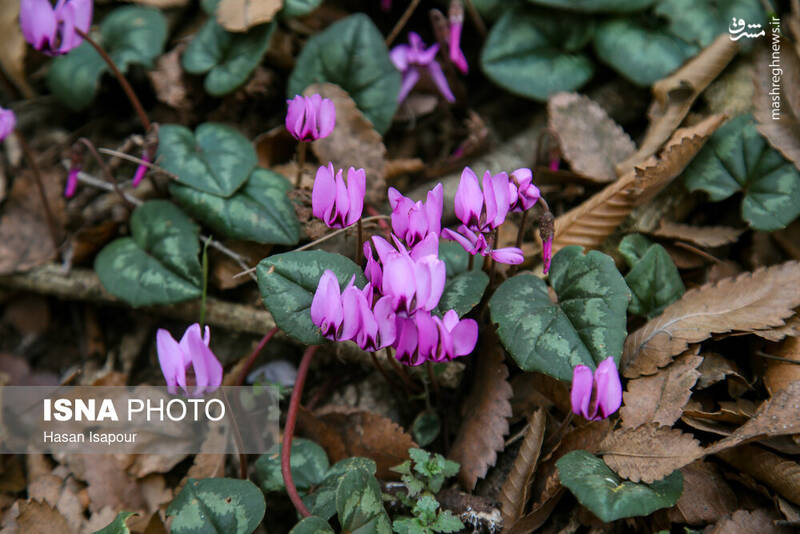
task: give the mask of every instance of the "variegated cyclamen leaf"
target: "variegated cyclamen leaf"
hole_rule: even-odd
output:
[[[460,317],[470,312],[480,301],[489,282],[489,277],[481,270],[474,270],[462,273],[447,281],[438,305],[438,311],[443,314],[452,309],[456,311]]]
[[[748,114],[735,117],[718,129],[683,172],[684,182],[690,191],[702,190],[708,193],[712,202],[723,200],[740,191],[744,193],[741,208],[742,218],[757,230],[772,231],[785,227],[800,214],[800,171],[769,145],[757,130],[752,116]]]
[[[331,269],[336,275],[342,290],[355,274],[355,283],[360,289],[367,283],[361,268],[349,259],[341,255],[322,251],[294,251],[270,256],[262,260],[257,267],[257,275],[259,287],[264,304],[272,314],[279,328],[301,342],[309,345],[322,343],[326,340],[320,335],[318,327],[311,322],[310,307],[320,279],[326,269]]]
[[[313,515],[305,518],[294,526],[290,531],[289,534],[336,534],[326,519]]]
[[[110,293],[136,307],[159,304],[169,304],[196,298],[201,295],[202,269],[198,258],[200,249],[199,240],[199,228],[175,205],[165,200],[151,200],[138,207],[132,215],[130,223],[132,236],[117,239],[105,247],[96,257],[94,267],[103,286]]]
[[[336,506],[338,517],[344,532],[351,534],[388,534],[392,532],[390,521],[382,502],[382,495],[378,481],[367,469],[357,468],[349,470],[340,480],[336,494]]]
[[[652,317],[659,315],[667,306],[681,297],[686,290],[677,268],[666,250],[660,244],[654,243],[640,234],[632,234],[625,237],[619,245],[619,251],[625,258],[631,269],[625,277],[625,281],[632,292],[632,299],[629,305],[629,311],[634,314]]]
[[[286,194],[292,188],[287,180],[273,171],[257,167],[242,188],[230,197],[226,198],[175,183],[170,184],[169,191],[190,214],[218,233],[229,238],[253,241],[268,244],[292,245],[298,243],[300,236],[300,225],[292,203]]]
[[[113,521],[105,527],[95,532],[94,534],[130,534],[130,530],[126,523],[128,519],[136,514],[132,512],[126,512],[124,511],[119,513]]]
[[[610,356],[619,362],[626,334],[627,308],[631,293],[617,269],[612,258],[595,250],[584,255],[579,246],[569,246],[560,250],[553,258],[550,273],[550,281],[557,298],[556,304],[551,300],[547,284],[541,279],[529,273],[523,273],[507,280],[496,290],[489,303],[492,321],[498,325],[498,334],[503,344],[519,366],[526,371],[540,371],[561,380],[571,381],[573,367],[579,363],[594,368],[596,364]]]
[[[352,470],[357,469],[365,470],[374,476],[378,467],[372,459],[361,457],[351,457],[339,461],[331,467],[325,476],[324,480],[315,488],[312,494],[307,495],[307,500],[311,502],[309,508],[312,513],[325,519],[330,519],[336,512],[336,494],[341,480],[346,474]]]
[[[304,491],[321,483],[329,470],[329,463],[327,455],[322,447],[313,441],[301,438],[293,438],[291,448],[290,463],[293,481],[298,490]],[[260,457],[255,464],[255,474],[261,488],[266,492],[284,491],[285,489],[280,460],[282,445],[277,443],[272,449]]]
[[[679,469],[663,479],[656,481],[651,484],[637,483],[622,479],[607,466],[603,460],[584,450],[576,450],[563,455],[556,463],[560,482],[573,493],[580,503],[606,523],[627,517],[646,516],[659,509],[671,507],[678,501],[683,489],[683,477]]]
[[[162,125],[159,130],[159,141],[158,154],[160,166],[176,175],[179,183],[187,185],[201,191],[224,197],[230,197],[244,184],[257,164],[255,149],[247,138],[231,127],[216,123],[203,123],[193,133],[183,126],[171,124]]]
[[[173,517],[171,534],[251,534],[262,521],[266,508],[264,497],[261,491],[251,481],[225,478],[212,478],[197,480],[190,478],[180,493],[167,508],[166,514]]]

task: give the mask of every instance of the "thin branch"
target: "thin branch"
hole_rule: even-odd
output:
[[[54,249],[56,251],[60,249],[59,234],[55,221],[46,193],[40,169],[32,150],[19,130],[16,130],[16,136],[27,160],[32,169],[40,198],[45,215]]]
[[[135,207],[135,204],[131,203],[121,190],[107,163],[103,160],[92,142],[87,137],[82,137],[77,140],[87,148],[103,171],[108,181],[112,186],[114,191],[118,194],[129,208]]]
[[[98,151],[104,154],[109,155],[145,166],[152,170],[163,174],[173,179],[177,180],[179,176],[166,170],[156,164],[147,161],[141,158],[127,154],[126,153],[106,148],[99,148]]]
[[[402,30],[422,0],[412,0],[406,10],[397,22],[385,41],[387,48],[392,43]]]

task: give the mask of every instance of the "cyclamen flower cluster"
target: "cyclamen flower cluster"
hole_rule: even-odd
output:
[[[27,42],[37,49],[49,55],[63,55],[79,45],[83,40],[76,30],[87,33],[91,25],[93,6],[92,0],[58,0],[55,7],[51,5],[50,0],[21,0],[19,18],[22,32]]]
[[[438,234],[430,233],[409,251],[393,234],[394,246],[379,236],[371,238],[380,259],[375,261],[370,243],[363,244],[368,263],[365,273],[369,281],[363,290],[354,286],[354,277],[340,294],[338,279],[332,271],[326,270],[321,278],[311,306],[312,321],[326,338],[337,341],[354,340],[363,350],[374,351],[390,346],[395,347],[397,360],[408,365],[419,365],[427,361],[442,362],[471,353],[477,341],[478,327],[474,319],[460,319],[454,310],[447,311],[441,318],[432,313],[439,303],[446,280],[446,266],[438,257]]]
[[[524,259],[522,250],[516,247],[493,248],[496,237],[491,234],[504,222],[509,211],[525,211],[534,205],[540,196],[539,190],[532,183],[532,172],[528,169],[518,169],[511,174],[515,177],[514,183],[510,181],[507,173],[502,172],[493,176],[489,171],[485,172],[482,182],[482,190],[475,173],[467,166],[462,173],[461,180],[455,196],[454,204],[456,216],[462,223],[457,232],[446,228],[442,232],[442,238],[456,241],[468,252],[473,255],[490,256],[497,262],[509,264],[520,264]]]

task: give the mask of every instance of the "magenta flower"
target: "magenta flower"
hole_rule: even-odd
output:
[[[453,310],[448,311],[443,318],[436,317],[427,311],[419,310],[412,316],[397,315],[397,325],[396,358],[402,363],[413,366],[419,365],[429,360],[437,362],[450,361],[457,357],[466,355],[471,353],[477,343],[478,331],[478,326],[476,321],[472,319],[459,319],[457,313]]]
[[[337,340],[340,333],[344,317],[342,306],[341,293],[337,276],[330,270],[325,270],[319,281],[311,304],[310,311],[312,322],[320,328],[321,335],[332,340]]]
[[[180,342],[176,341],[166,329],[157,330],[157,349],[159,361],[161,368],[171,394],[176,394],[176,385],[181,387],[188,395],[186,376],[186,369],[191,365],[194,371],[196,382],[196,386],[193,395],[199,396],[206,392],[214,392],[222,383],[223,370],[222,366],[209,347],[210,337],[209,327],[205,326],[205,332],[202,337],[200,324],[196,323],[187,328]]]
[[[394,310],[401,309],[410,314],[419,309],[430,311],[436,307],[442,294],[446,280],[446,264],[438,258],[438,236],[429,233],[426,238],[415,246],[410,254],[393,234],[397,251],[380,236],[373,236],[373,241],[382,263],[381,290],[383,295],[391,297]]]
[[[520,168],[511,173],[510,195],[511,197],[509,210],[520,212],[528,210],[538,201],[541,196],[540,191],[532,182],[532,173],[530,169],[526,168]]]
[[[454,205],[456,216],[466,226],[476,231],[485,232],[492,230],[498,227],[504,222],[510,206],[510,192],[508,175],[504,172],[494,175],[486,170],[482,182],[483,188],[482,192],[476,175],[469,167],[465,167],[454,200]]]
[[[543,273],[547,274],[549,270],[552,257],[552,248],[553,236],[551,236],[543,242],[542,246]]]
[[[491,256],[496,262],[507,264],[521,264],[524,260],[524,255],[521,249],[514,247],[492,248],[483,234],[477,234],[465,226],[461,225],[458,232],[448,229],[442,229],[442,238],[458,242],[466,251],[472,255]]]
[[[622,387],[618,372],[613,358],[609,357],[600,363],[593,375],[592,370],[584,365],[578,365],[574,367],[571,391],[571,399],[572,411],[578,415],[582,415],[585,419],[593,421],[605,419],[618,410],[622,401]]]
[[[295,139],[308,142],[327,137],[333,131],[335,124],[335,107],[331,99],[324,99],[318,94],[314,94],[309,97],[298,95],[291,100],[287,100],[288,106],[285,122],[285,126]]]
[[[77,188],[78,182],[78,175],[80,171],[80,167],[70,167],[64,192],[64,196],[67,198],[71,198],[75,193]]]
[[[430,233],[436,234],[438,236],[441,230],[441,219],[443,207],[443,187],[440,183],[427,193],[427,200],[424,204],[421,200],[416,202],[404,196],[391,186],[388,190],[388,197],[392,212],[391,216],[393,233],[397,235],[410,246],[419,242]]]
[[[468,71],[468,64],[460,46],[461,34],[463,26],[463,7],[460,1],[451,2],[449,13],[449,23],[448,44],[450,61],[465,75]]]
[[[144,164],[139,164],[136,169],[132,182],[132,187],[136,188],[141,182],[145,176],[148,170],[148,166]],[[151,163],[150,150],[145,150],[142,156],[142,160],[148,162],[146,163]]]
[[[555,233],[555,220],[553,215],[549,209],[542,214],[539,223],[539,231],[542,242],[542,250],[543,270],[544,274],[547,274],[549,270],[552,256],[552,246]]]
[[[343,178],[343,169],[336,172],[331,162],[327,167],[322,165],[317,172],[312,192],[312,211],[315,216],[321,219],[331,228],[343,228],[353,225],[361,218],[366,185],[365,170],[350,167],[347,172],[347,183]]]
[[[409,32],[409,45],[397,45],[390,51],[390,57],[395,66],[403,75],[401,87],[398,97],[398,102],[402,102],[419,80],[423,71],[429,75],[445,99],[450,102],[454,102],[455,98],[450,88],[440,65],[436,62],[435,57],[439,49],[439,45],[435,44],[426,49],[421,37],[416,32]]]
[[[21,0],[19,17],[22,33],[29,44],[49,55],[60,55],[65,54],[80,44],[84,40],[75,30],[80,30],[84,33],[88,33],[91,24],[93,7],[93,0],[58,0],[54,8],[48,0]]]
[[[0,106],[0,141],[4,140],[14,129],[16,125],[16,117],[13,111],[9,109],[5,109]]]

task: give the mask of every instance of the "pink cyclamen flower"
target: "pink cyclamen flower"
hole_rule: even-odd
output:
[[[555,220],[553,214],[547,209],[542,215],[539,222],[539,231],[542,242],[542,252],[543,270],[544,274],[547,274],[549,270],[552,256],[552,246],[555,233]]]
[[[463,6],[460,0],[451,2],[449,13],[449,27],[448,40],[449,56],[450,60],[461,72],[466,74],[468,71],[468,64],[460,46],[461,34],[463,26]]]
[[[472,255],[491,256],[496,262],[507,264],[521,264],[524,260],[524,254],[522,250],[516,247],[505,247],[494,249],[488,242],[483,234],[473,232],[468,227],[461,225],[458,232],[448,229],[442,229],[442,238],[458,242],[466,251]]]
[[[144,164],[139,164],[135,172],[132,182],[132,187],[136,188],[141,182],[145,176],[148,170],[148,166]],[[142,160],[148,163],[151,163],[151,159],[150,157],[149,150],[145,150],[142,156]]]
[[[291,100],[287,100],[288,106],[285,122],[286,129],[298,140],[308,142],[327,137],[334,130],[336,113],[334,103],[329,99],[324,99],[318,94],[314,94],[309,97],[298,95]]]
[[[541,197],[540,189],[532,183],[532,171],[527,168],[521,168],[511,172],[510,194],[511,198],[509,210],[519,212],[526,211],[532,207]]]
[[[19,20],[22,32],[27,42],[37,49],[49,55],[63,55],[82,43],[83,39],[76,30],[88,33],[91,24],[93,7],[93,0],[58,0],[55,6],[51,5],[50,0],[21,0]]]
[[[331,228],[343,228],[353,225],[361,218],[366,187],[366,178],[364,170],[350,167],[347,172],[347,180],[345,184],[342,168],[336,171],[330,162],[327,166],[320,166],[317,172],[312,192],[312,211],[315,216],[321,219]]]
[[[0,141],[4,140],[14,129],[16,125],[16,117],[13,111],[9,109],[5,109],[0,107]]]
[[[578,365],[574,367],[571,391],[571,399],[572,411],[588,420],[594,421],[604,419],[608,417],[620,408],[622,400],[622,387],[617,368],[613,358],[609,357],[600,363],[593,375],[592,370],[584,365]]]
[[[391,186],[388,190],[388,197],[392,212],[391,218],[393,232],[410,246],[414,245],[431,233],[438,236],[441,230],[441,219],[443,207],[443,187],[440,183],[427,193],[427,200],[424,204],[421,200],[416,202],[404,196]]]
[[[446,100],[453,103],[455,99],[440,65],[435,59],[439,46],[437,43],[426,49],[421,37],[416,32],[409,32],[409,45],[397,45],[390,51],[390,57],[395,66],[403,75],[401,87],[398,97],[398,102],[402,102],[419,80],[423,71],[428,74]]]
[[[551,261],[552,257],[552,248],[553,236],[543,241],[542,248],[543,273],[547,274],[550,268]]]
[[[67,198],[71,198],[75,193],[77,188],[78,182],[78,175],[81,169],[78,167],[72,167],[69,169],[67,181],[64,192],[64,196]]]
[[[485,232],[496,229],[504,222],[510,206],[510,192],[508,175],[504,172],[494,175],[486,171],[482,181],[483,191],[477,177],[469,167],[465,167],[454,200],[454,207],[457,218],[466,226],[476,231]]]
[[[178,386],[188,394],[186,375],[186,369],[191,365],[194,371],[196,382],[196,387],[192,395],[201,395],[205,392],[213,392],[222,384],[223,368],[219,361],[209,348],[210,338],[210,330],[207,325],[202,336],[200,324],[196,323],[187,328],[180,342],[176,341],[166,329],[157,330],[157,350],[160,365],[170,393],[175,394]]]

